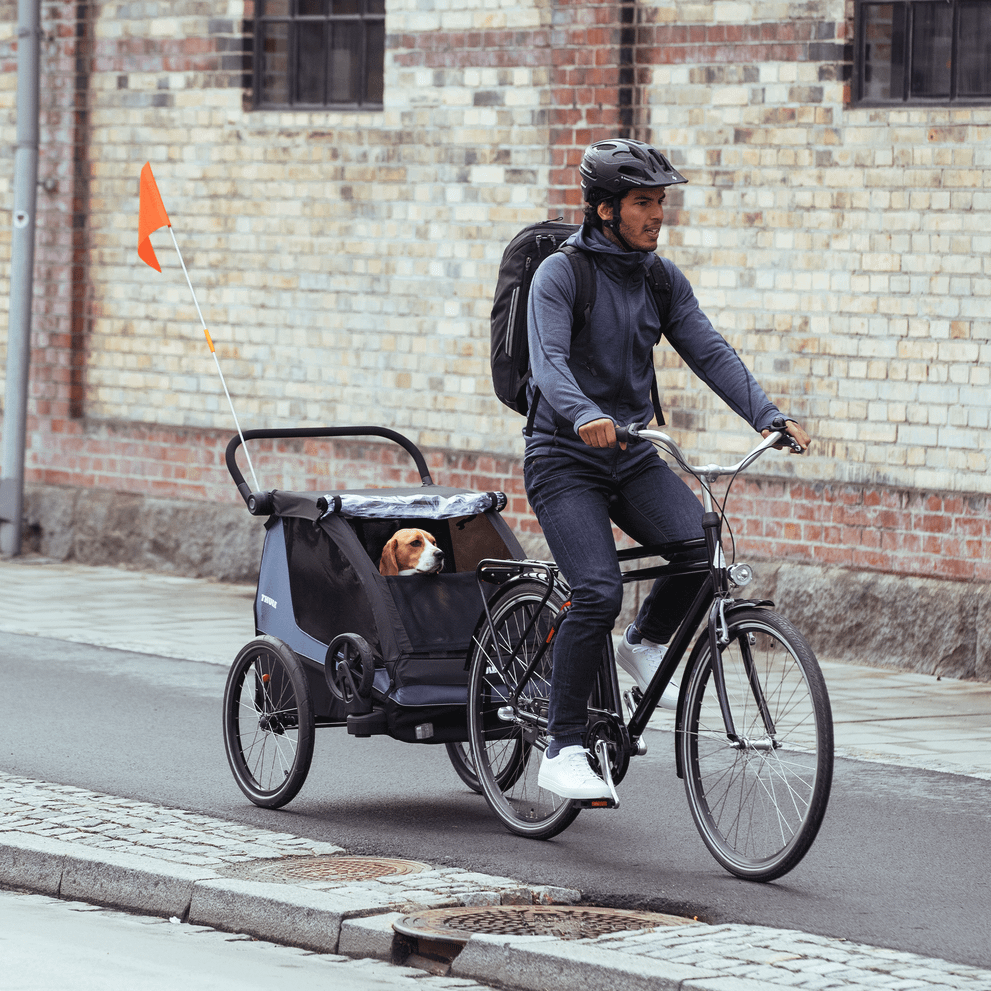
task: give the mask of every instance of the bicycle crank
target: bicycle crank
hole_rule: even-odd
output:
[[[600,737],[595,744],[595,753],[603,779],[611,793],[611,798],[575,800],[574,804],[580,808],[604,808],[613,809],[619,807],[619,798],[613,780],[608,749],[608,742]]]

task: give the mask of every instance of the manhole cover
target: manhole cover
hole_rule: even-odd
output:
[[[387,876],[415,874],[433,869],[428,864],[400,859],[333,856],[314,856],[264,862],[250,867],[248,871],[251,877],[278,882],[316,881],[348,883],[374,879]]]
[[[402,935],[419,939],[450,941],[464,944],[472,934],[555,936],[566,940],[588,939],[619,932],[690,924],[693,920],[677,916],[629,910],[574,906],[488,906],[490,907],[433,909],[408,916],[394,923],[394,929]]]

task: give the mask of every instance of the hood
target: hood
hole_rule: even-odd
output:
[[[627,276],[636,268],[647,270],[651,267],[655,256],[653,252],[637,250],[630,252],[609,240],[604,234],[587,224],[583,224],[566,242],[595,255],[597,264],[605,271],[618,280]]]

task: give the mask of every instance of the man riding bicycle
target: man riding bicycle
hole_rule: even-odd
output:
[[[661,259],[672,292],[663,328],[657,298],[647,283],[661,227],[666,186],[688,182],[655,147],[628,138],[596,142],[586,149],[579,169],[586,208],[583,226],[567,241],[593,257],[596,285],[594,305],[583,329],[573,336],[572,326],[577,287],[573,265],[563,252],[553,254],[537,268],[528,298],[528,328],[531,370],[527,401],[540,391],[525,452],[524,477],[527,494],[555,560],[572,589],[571,608],[555,637],[549,718],[550,741],[539,771],[539,786],[571,800],[609,798],[610,790],[589,764],[583,746],[588,701],[606,637],[611,633],[622,604],[622,579],[612,531],[613,523],[643,546],[702,537],[702,508],[692,490],[660,459],[651,444],[617,444],[616,425],[648,421],[654,416],[652,347],[664,336],[695,374],[755,429],[766,436],[781,413],[700,309],[689,282],[674,263]],[[619,644],[616,659],[643,689],[658,667],[668,641],[705,578],[657,580]],[[789,419],[786,430],[804,451],[811,439],[797,422]],[[672,707],[677,704],[677,688],[672,682],[660,704]]]

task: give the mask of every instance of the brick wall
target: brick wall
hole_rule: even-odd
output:
[[[735,484],[730,505],[733,530],[745,535],[743,559],[788,560],[828,566],[844,566],[862,570],[964,581],[991,581],[991,497],[920,490],[901,490],[886,486],[757,480]]]
[[[28,468],[31,481],[98,486],[196,499],[236,499],[221,458],[233,424],[167,231],[153,235],[162,275],[136,261],[137,175],[151,160],[243,427],[377,422],[403,431],[425,448],[439,482],[500,479],[515,498],[510,511],[524,533],[535,529],[522,500],[518,459],[522,421],[492,398],[488,375],[488,310],[501,248],[520,225],[560,213],[575,220],[580,205],[574,168],[587,141],[624,131],[665,148],[693,181],[673,191],[661,248],[687,272],[707,313],[742,354],[770,395],[808,424],[818,440],[812,458],[765,457],[735,512],[747,553],[913,574],[987,579],[989,359],[991,108],[886,110],[850,108],[847,78],[852,3],[521,2],[503,7],[388,0],[385,111],[377,113],[251,111],[244,78],[252,5],[239,0],[44,3],[42,178],[57,180],[54,192],[41,192]],[[662,347],[656,361],[674,436],[696,460],[720,460],[746,448],[750,433]],[[344,485],[389,482],[400,469],[377,445],[342,443],[257,456],[262,485],[301,488],[328,476]],[[13,1],[0,0],[0,141],[14,144]],[[0,159],[0,193],[9,197],[13,158]],[[0,257],[9,250],[9,228],[0,227]]]
[[[848,70],[853,3],[648,3],[642,13],[640,56],[649,67],[650,125],[655,142],[670,148],[693,182],[681,192],[666,248],[696,285],[703,307],[751,364],[767,391],[812,425],[817,441],[816,456],[794,467],[802,478],[937,491],[989,493],[987,428],[991,411],[991,265],[991,107],[863,109],[850,106]],[[689,383],[679,361],[667,354],[664,387],[688,447],[718,451],[737,427],[714,399]]]

